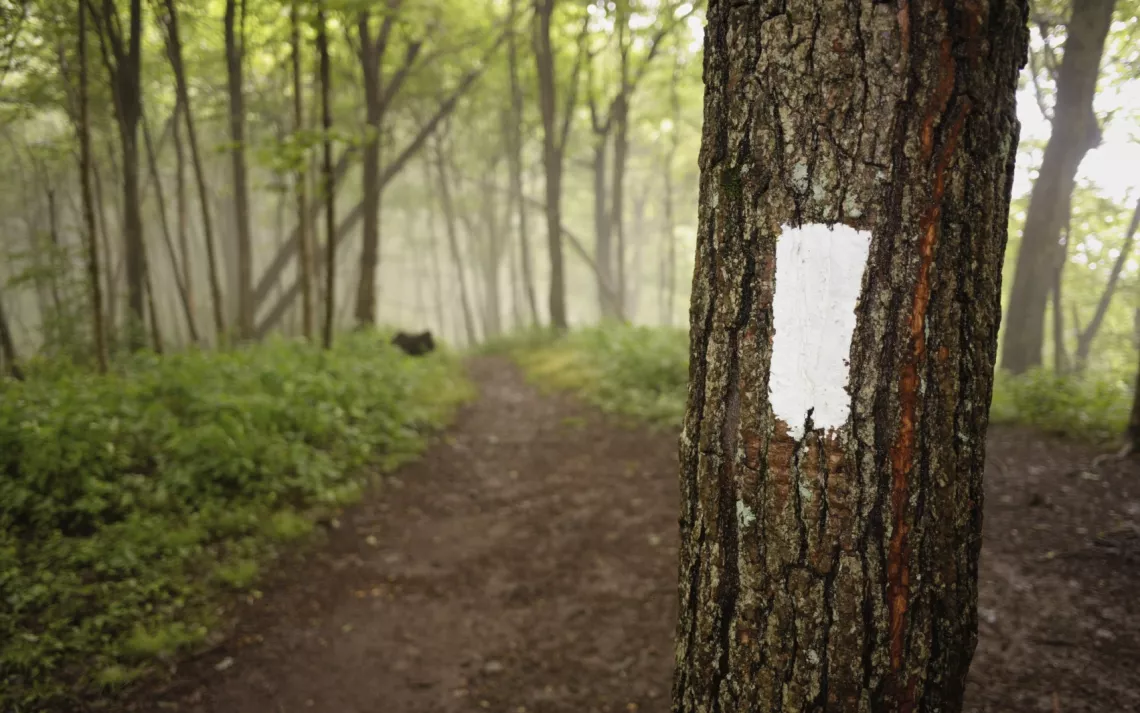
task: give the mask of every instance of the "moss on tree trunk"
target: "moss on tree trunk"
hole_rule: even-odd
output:
[[[682,537],[674,706],[678,713],[722,711],[959,711],[976,636],[977,566],[980,543],[984,447],[1000,311],[1001,274],[1018,126],[1014,102],[1018,73],[1026,58],[1025,0],[871,1],[789,0],[745,3],[715,0],[709,3],[704,76],[706,85],[698,245],[692,292],[690,393],[681,441]],[[849,358],[850,416],[838,429],[809,429],[799,441],[773,414],[769,396],[777,245],[783,226],[842,224],[872,234]]]

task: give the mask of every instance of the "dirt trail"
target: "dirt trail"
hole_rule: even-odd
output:
[[[470,367],[482,393],[428,456],[387,480],[382,492],[344,515],[324,546],[276,575],[262,598],[240,606],[238,627],[224,646],[180,667],[172,684],[135,699],[132,710],[176,710],[197,713],[475,713],[668,711],[676,585],[676,435],[623,427],[569,398],[541,396],[503,359],[478,359]],[[1025,434],[1004,431],[992,437],[982,578],[982,633],[967,708],[980,713],[1015,711],[1140,711],[1140,607],[1134,594],[1140,585],[1140,547],[1117,534],[1095,545],[1096,532],[1118,518],[1117,532],[1140,519],[1140,481],[1134,464],[1118,466],[1095,479],[1065,476],[1088,452],[1044,445]]]

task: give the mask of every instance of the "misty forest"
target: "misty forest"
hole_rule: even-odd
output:
[[[0,710],[13,713],[80,711],[294,712],[1069,713],[1140,710],[1140,1],[1117,0],[0,0]]]

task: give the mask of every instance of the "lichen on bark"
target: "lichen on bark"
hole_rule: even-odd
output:
[[[964,680],[974,648],[984,440],[1000,311],[1000,279],[1018,127],[1013,96],[1026,50],[1026,6],[1023,0],[876,1],[784,0],[741,2],[710,0],[703,74],[706,85],[698,243],[692,291],[690,392],[681,441],[682,538],[674,704],[677,713],[768,711],[951,711],[960,709]],[[796,441],[772,414],[768,390],[772,351],[776,245],[783,225],[842,224],[873,233],[849,360],[850,417],[843,427],[825,431],[811,427]]]

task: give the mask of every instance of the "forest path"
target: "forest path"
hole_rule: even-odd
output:
[[[237,627],[223,646],[180,666],[172,684],[134,699],[133,710],[205,713],[475,713],[668,712],[675,610],[677,525],[676,432],[656,433],[620,424],[567,396],[539,394],[505,358],[476,358],[468,364],[481,396],[462,411],[451,431],[420,460],[386,479],[380,492],[345,513],[325,544],[270,577],[263,597],[239,605]],[[1068,474],[1091,456],[1087,450],[1048,442],[1025,432],[995,429],[990,439],[981,600],[981,640],[972,670],[967,709],[976,713],[1140,711],[1140,597],[1140,546],[1119,534],[1140,521],[1140,479],[1135,462],[1118,464],[1086,477]],[[1097,531],[1115,532],[1097,545]]]

